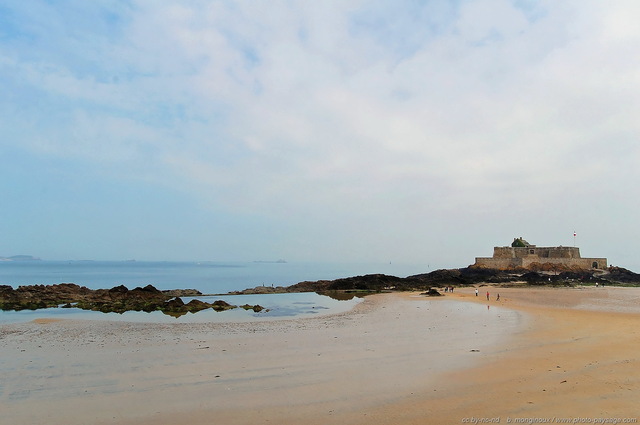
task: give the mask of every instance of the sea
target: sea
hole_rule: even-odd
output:
[[[197,262],[105,261],[0,261],[0,285],[8,285],[16,288],[22,285],[73,283],[93,289],[108,289],[122,284],[130,289],[152,285],[160,290],[173,289],[196,289],[206,295],[195,298],[210,302],[220,299],[235,305],[258,304],[266,309],[258,313],[240,308],[221,312],[206,310],[175,317],[156,312],[103,313],[76,309],[59,308],[15,311],[0,311],[0,324],[21,322],[45,318],[130,321],[135,322],[212,322],[274,320],[298,317],[309,317],[348,311],[362,299],[355,297],[349,300],[339,300],[326,296],[313,293],[252,295],[224,295],[231,292],[259,286],[287,286],[304,281],[328,280],[361,275],[379,273],[402,277],[431,271],[428,265],[383,263],[321,263],[276,261],[230,262],[204,261]],[[186,303],[192,298],[182,298]]]

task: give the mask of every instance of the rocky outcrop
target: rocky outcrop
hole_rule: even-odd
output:
[[[173,289],[171,290],[164,290],[162,291],[163,293],[172,297],[192,297],[204,295],[201,292],[195,289]]]
[[[421,295],[430,296],[442,296],[442,295],[439,291],[434,288],[430,288],[427,292],[422,293]]]
[[[259,305],[254,305],[254,306],[247,304],[244,305],[240,306],[242,308],[246,310],[252,310],[257,313],[263,310],[265,308]]]
[[[219,299],[213,303],[208,303],[195,299],[185,304],[181,298],[171,295],[179,292],[161,291],[150,285],[130,290],[122,285],[109,289],[92,290],[85,287],[70,283],[64,283],[55,285],[39,285],[21,286],[16,289],[6,285],[0,285],[0,310],[17,310],[59,307],[66,308],[77,308],[105,312],[113,312],[122,313],[128,311],[161,311],[167,314],[176,315],[192,313],[211,308],[217,311],[223,311],[237,307]],[[257,306],[250,306],[255,311],[261,311],[263,307]],[[200,295],[199,291],[187,290],[190,296],[195,291]]]
[[[385,290],[402,290],[415,289],[418,283],[409,278],[401,278],[393,276],[381,274],[371,274],[369,275],[358,276],[331,280],[306,281],[287,287],[287,292],[311,292],[326,293],[336,291],[348,291],[379,292]]]
[[[635,284],[640,284],[640,274],[631,271],[621,267],[615,267],[611,266],[613,267],[609,267],[609,275],[604,277],[611,282],[617,282]]]
[[[21,286],[14,290],[11,286],[4,285],[0,286],[0,308],[4,310],[16,310],[55,307],[62,304],[80,301],[90,297],[93,291],[75,284],[69,283],[63,283],[58,285],[39,285]]]
[[[313,282],[305,281],[286,288],[287,292],[313,292],[324,293],[332,291],[348,291],[377,292],[393,290],[406,291],[410,290],[427,291],[432,288],[453,285],[468,285],[482,282],[499,283],[515,281],[516,277],[506,272],[492,269],[481,269],[464,268],[460,269],[443,269],[424,274],[415,275],[404,278],[381,274],[374,274],[331,280],[322,280]]]
[[[217,311],[223,311],[235,308],[237,307],[222,300],[217,300],[212,304],[212,308]]]
[[[272,286],[268,286],[260,285],[262,286],[257,286],[253,288],[250,288],[239,291],[233,291],[228,294],[232,295],[236,295],[259,294],[271,294],[277,293],[300,292],[308,292],[306,291],[292,291],[288,288],[292,287],[275,286],[277,287]]]
[[[569,286],[585,284],[640,285],[640,275],[623,268],[615,267],[610,267],[606,270],[597,270],[569,269],[562,271],[557,268],[549,270],[542,266],[538,271],[521,268],[505,270],[480,267],[468,267],[456,269],[441,269],[428,273],[415,275],[402,278],[381,274],[374,274],[331,280],[304,281],[288,287],[260,287],[234,293],[257,293],[261,290],[283,293],[290,292],[316,292],[321,294],[354,293],[378,292],[391,290],[404,291],[413,290],[424,291],[445,286],[476,285],[483,284],[519,285],[523,284],[536,285]]]

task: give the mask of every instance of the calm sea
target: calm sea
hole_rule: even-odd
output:
[[[93,289],[108,288],[123,285],[130,289],[150,284],[161,290],[170,289],[196,289],[205,294],[220,294],[262,285],[269,286],[286,286],[307,280],[328,280],[365,274],[382,273],[402,277],[429,271],[426,266],[403,264],[362,264],[239,262],[153,262],[131,261],[110,262],[100,261],[0,261],[0,285],[9,285],[15,288],[21,285],[73,283]],[[107,314],[70,309],[55,309],[15,312],[0,312],[0,323],[32,320],[36,318],[51,317],[143,321],[237,321],[314,315],[349,310],[359,300],[339,301],[315,294],[278,294],[276,295],[215,297],[237,305],[248,304],[259,304],[271,311],[264,313],[255,313],[238,309],[226,312],[206,311],[174,318],[158,312],[144,313]]]
[[[170,289],[196,289],[206,294],[217,294],[264,285],[286,286],[307,280],[333,279],[367,274],[382,273],[402,277],[429,271],[424,265],[386,264],[279,263],[261,262],[153,262],[131,261],[110,262],[100,261],[0,261],[0,284],[16,287],[20,285],[73,283],[93,289],[110,288],[123,284],[130,289],[150,284],[161,290]]]

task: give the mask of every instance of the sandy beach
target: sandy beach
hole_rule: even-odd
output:
[[[581,423],[604,423],[607,418],[636,423],[640,413],[637,403],[640,395],[640,288],[481,288],[478,298],[470,287],[434,300],[415,294],[384,294],[368,297],[351,312],[317,318],[245,323],[138,324],[117,322],[44,320],[0,326],[0,408],[4,424],[169,424],[176,423],[383,424],[466,423],[547,420],[549,424],[584,419]]]
[[[528,313],[533,319],[529,328],[511,338],[501,352],[489,357],[482,367],[450,374],[446,378],[450,384],[447,394],[436,402],[433,417],[454,423],[457,418],[451,415],[454,407],[466,417],[511,419],[520,418],[538,418],[557,423],[569,418],[575,423],[637,423],[640,417],[640,409],[637,402],[640,394],[639,354],[640,340],[640,288],[589,288],[557,289],[551,288],[489,289],[492,303],[496,303],[495,296],[500,293],[502,305]],[[469,290],[457,294],[463,299],[486,303],[486,288],[480,288],[480,301]]]

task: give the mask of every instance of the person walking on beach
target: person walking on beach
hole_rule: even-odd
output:
[[[477,297],[478,296],[478,292],[479,292],[477,288],[475,290],[475,296]]]
[[[489,301],[490,294],[488,290],[486,294],[487,301]]]
[[[500,296],[498,293],[497,296],[496,301],[499,301],[500,300]]]

